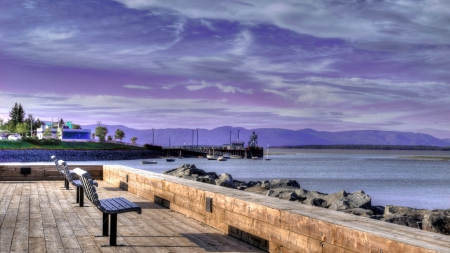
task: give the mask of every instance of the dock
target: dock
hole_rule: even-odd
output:
[[[265,252],[257,248],[223,233],[218,230],[131,193],[111,185],[103,181],[99,181],[98,193],[101,198],[123,196],[142,207],[143,211],[141,215],[132,212],[118,215],[118,243],[128,245],[127,247],[101,247],[101,244],[108,244],[108,237],[94,237],[101,232],[102,213],[90,203],[86,202],[84,207],[79,207],[75,202],[76,190],[66,190],[62,189],[63,181],[0,181],[0,252],[166,252]]]

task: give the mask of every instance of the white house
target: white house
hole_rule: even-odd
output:
[[[45,138],[44,133],[46,129],[50,129],[51,133],[52,134],[50,138],[57,138],[62,140],[63,141],[87,141],[91,139],[91,130],[89,129],[73,129],[72,126],[71,122],[67,122],[70,124],[66,124],[60,128],[52,128],[52,124],[51,123],[43,125],[42,127],[37,129],[37,136],[40,140],[41,139]],[[63,131],[61,132],[63,133],[58,135],[58,131]]]

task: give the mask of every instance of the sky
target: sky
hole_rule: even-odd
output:
[[[309,128],[322,131],[375,130],[429,133],[439,138],[450,138],[450,0],[287,0],[283,1],[263,0],[170,0],[0,0],[0,118],[9,119],[9,112],[16,102],[21,103],[25,111],[42,120],[61,119],[79,124],[119,124],[138,129],[165,128],[200,128],[211,129],[221,126],[243,127],[248,129],[265,128],[282,128],[295,130]]]

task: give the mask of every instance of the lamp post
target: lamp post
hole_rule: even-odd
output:
[[[199,128],[196,128],[197,132],[197,149],[198,147],[198,132]]]
[[[33,119],[32,114],[29,114],[30,124],[30,137],[32,137],[32,131],[33,133],[32,129],[33,123]]]
[[[153,136],[152,144],[154,147],[154,130],[156,129],[152,128]]]

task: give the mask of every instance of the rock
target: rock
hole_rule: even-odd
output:
[[[427,231],[434,232],[447,235],[450,235],[450,212],[447,213],[443,211],[432,211],[424,215],[424,217],[422,221],[422,229]]]
[[[343,190],[341,191],[326,195],[327,194],[321,194],[324,196],[321,196],[328,204],[329,205],[335,201],[336,200],[340,199],[344,199],[348,194]]]
[[[413,218],[416,220],[421,221],[424,217],[425,214],[429,212],[429,210],[425,209],[418,209],[400,206],[396,206],[388,205],[389,206],[385,206],[384,216],[388,218],[394,216],[408,216]]]
[[[261,187],[262,188],[268,190],[270,189],[270,182],[268,180],[264,180],[263,182],[262,180]]]
[[[214,178],[215,173],[207,173],[203,170],[199,169],[193,164],[185,164],[181,165],[175,169],[169,170],[162,173],[162,174],[166,174],[178,177],[185,178],[189,177],[194,178],[201,177],[206,175],[213,176]]]
[[[371,210],[373,211],[374,215],[382,215],[380,216],[384,215],[385,209],[385,207],[383,206],[372,206]]]
[[[384,220],[384,221],[395,224],[402,225],[414,228],[419,228],[418,222],[412,217],[408,216],[393,216],[391,217]]]
[[[373,211],[368,209],[358,208],[353,208],[345,211],[347,213],[348,213],[360,216],[371,217],[374,215]]]
[[[231,175],[227,173],[224,173],[220,175],[219,178],[215,180],[215,184],[217,185],[226,187],[231,188],[236,188],[236,184],[235,186],[233,179]]]
[[[272,189],[267,191],[266,194],[266,196],[276,197],[282,199],[283,199],[291,201],[295,201],[299,200],[299,196],[291,189],[275,188],[277,189]]]
[[[342,199],[337,199],[335,200],[330,204],[328,208],[334,210],[340,211],[350,209],[350,204],[344,199],[346,198],[340,198]]]
[[[269,185],[270,189],[281,188],[300,188],[300,184],[295,180],[283,179],[275,179],[269,181]]]
[[[326,207],[327,203],[324,199],[318,198],[311,198],[304,200],[302,203],[313,206],[324,207]]]
[[[298,189],[294,191],[300,198],[304,199],[308,199],[319,198],[324,199],[325,196],[327,196],[327,194],[322,193],[315,191],[310,191],[303,189]]]
[[[350,206],[350,208],[360,208],[369,209],[372,207],[371,204],[371,199],[368,195],[363,192],[365,191],[358,191],[347,195],[345,198],[348,202]]]

